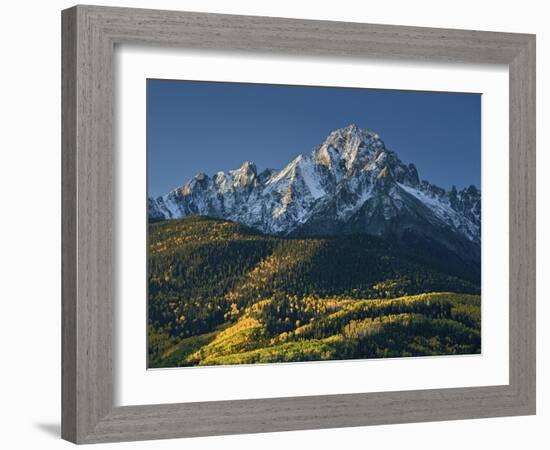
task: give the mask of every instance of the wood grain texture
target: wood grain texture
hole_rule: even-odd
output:
[[[510,278],[509,282],[510,300],[510,384],[518,390],[518,396],[535,410],[536,376],[536,317],[535,313],[536,301],[536,172],[536,117],[535,42],[533,38],[519,53],[509,65],[510,79],[510,181],[509,189],[510,205]]]
[[[76,440],[76,367],[77,352],[76,315],[77,302],[76,279],[76,212],[77,208],[76,197],[76,79],[76,63],[77,59],[76,46],[76,10],[72,9],[62,15],[62,35],[64,36],[62,44],[62,221],[62,377],[62,436],[72,441]]]
[[[63,12],[62,103],[63,240],[62,339],[63,353],[62,436],[71,442],[86,443],[247,433],[530,414],[535,413],[535,39],[533,35],[380,25],[86,6],[78,6]],[[502,386],[379,393],[373,393],[158,405],[114,407],[112,357],[115,265],[113,260],[114,198],[113,162],[115,158],[113,115],[113,55],[115,43],[182,47],[192,49],[295,54],[304,57],[407,59],[421,61],[508,64],[510,76],[510,384]]]

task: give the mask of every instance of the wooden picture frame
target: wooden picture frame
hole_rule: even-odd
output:
[[[77,443],[88,443],[280,431],[535,414],[535,39],[534,35],[304,20],[89,6],[76,6],[62,12],[62,204],[63,208],[62,227],[62,438]],[[116,45],[125,43],[201,49],[231,50],[359,58],[385,58],[424,61],[506,64],[509,68],[510,104],[510,177],[509,384],[497,386],[245,400],[114,407],[113,397],[113,341],[114,265],[113,257],[114,221],[113,55]]]

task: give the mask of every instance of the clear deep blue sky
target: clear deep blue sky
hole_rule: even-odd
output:
[[[157,196],[183,184],[198,172],[212,173],[238,168],[246,159],[255,162],[259,171],[268,168],[281,168],[301,153],[307,154],[333,130],[354,123],[360,127],[376,131],[389,149],[395,151],[405,163],[413,162],[417,167],[420,177],[445,188],[455,185],[459,188],[472,184],[480,187],[481,133],[481,96],[477,94],[443,93],[387,90],[291,86],[162,80],[147,80],[148,196]]]

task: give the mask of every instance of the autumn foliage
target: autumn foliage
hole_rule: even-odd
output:
[[[405,245],[390,240],[363,235],[333,237],[289,238],[263,235],[251,229],[231,222],[201,216],[149,224],[148,287],[148,347],[150,367],[171,367],[197,365],[236,364],[479,353],[481,345],[480,292],[479,268],[472,267],[441,250],[415,244]]]

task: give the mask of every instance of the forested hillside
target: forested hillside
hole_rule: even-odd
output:
[[[467,263],[442,248],[411,238],[409,242],[379,238],[362,234],[333,237],[287,238],[264,235],[252,229],[232,222],[204,217],[188,217],[183,219],[156,222],[149,225],[148,288],[148,308],[149,366],[153,367],[387,357],[443,354],[478,353],[480,349],[480,268]]]

